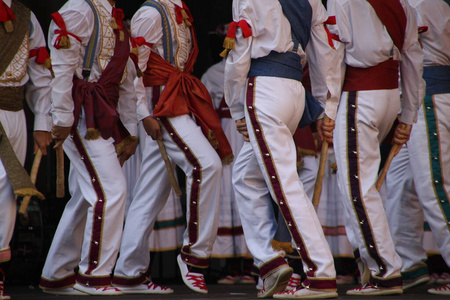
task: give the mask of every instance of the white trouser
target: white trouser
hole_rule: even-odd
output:
[[[168,127],[162,126],[163,140],[168,156],[182,169],[187,176],[187,211],[186,216],[188,224],[184,236],[182,253],[187,263],[199,267],[207,267],[213,243],[217,232],[219,207],[218,202],[222,168],[220,158],[205,137],[200,129],[188,114],[166,119]],[[156,217],[165,204],[172,188],[169,179],[167,171],[156,141],[146,136],[145,141],[145,147],[140,168],[141,172],[134,191],[134,197],[128,211],[119,257],[115,271],[115,277],[124,279],[117,284],[131,284],[136,282],[126,280],[141,277],[146,272],[149,263],[148,242]]]
[[[408,149],[411,160],[411,166],[416,189],[419,199],[424,211],[425,218],[429,224],[436,242],[446,263],[450,266],[450,204],[449,200],[450,186],[450,94],[440,94],[425,98],[424,103],[420,108],[417,123],[413,126],[410,140],[408,143]]]
[[[105,140],[101,138],[94,140],[85,140],[84,136],[86,132],[85,120],[80,118],[78,129],[78,135],[81,143],[76,143],[76,135],[68,137],[64,144],[64,150],[70,161],[71,174],[69,178],[69,186],[72,197],[66,206],[55,234],[44,267],[41,280],[41,287],[58,287],[62,284],[67,284],[66,280],[72,276],[76,261],[79,260],[79,269],[77,281],[90,286],[101,286],[110,284],[110,276],[117,258],[122,233],[126,195],[126,181],[117,156],[112,138]]]
[[[397,252],[402,259],[402,272],[407,272],[426,266],[427,255],[422,245],[424,215],[417,196],[415,189],[408,150],[410,146],[408,141],[408,146],[404,145],[398,155],[393,159],[385,179],[385,183],[387,192],[387,196],[385,201],[386,211],[392,236]]]
[[[222,171],[222,179],[220,195],[220,207],[219,228],[217,236],[214,242],[211,257],[223,258],[236,257],[252,257],[246,244],[242,229],[242,224],[237,207],[235,194],[232,182],[232,169],[235,163],[233,162],[228,165],[224,165]],[[237,132],[235,122],[230,118],[221,118],[221,124],[236,158],[240,151],[244,142],[242,135]]]
[[[6,172],[2,163],[0,163],[0,245],[0,263],[2,262],[9,261],[11,257],[10,247],[9,245],[13,234],[15,223],[17,206],[16,201],[16,197],[9,182]],[[19,161],[24,164],[26,155],[27,143],[27,132],[25,115],[23,110],[15,112],[0,110],[0,121],[11,145]]]
[[[319,204],[317,208],[317,214],[321,223],[328,243],[334,257],[353,257],[353,249],[349,241],[345,228],[345,220],[346,222],[345,211],[342,202],[340,193],[337,182],[337,176],[335,171],[333,170],[332,165],[336,163],[334,151],[330,146],[327,155],[324,176],[323,175],[322,191]],[[317,174],[318,165],[320,161],[320,155],[316,160],[316,167],[315,173]]]
[[[342,95],[336,118],[336,127],[334,133],[334,147],[338,170],[338,181],[339,187],[348,219],[346,223],[347,234],[354,248],[358,248],[363,262],[371,269],[371,283],[388,286],[401,284],[398,279],[400,275],[401,259],[395,251],[380,193],[375,188],[380,162],[380,155],[379,144],[388,133],[396,117],[400,107],[399,93],[397,89],[393,90],[378,90],[374,91],[344,92]],[[388,282],[391,278],[394,282]]]
[[[335,274],[332,255],[327,244],[320,224],[312,204],[305,192],[296,169],[296,149],[292,136],[297,126],[304,109],[304,89],[300,82],[289,79],[269,77],[256,77],[255,84],[247,87],[247,104],[245,114],[250,141],[244,144],[233,169],[233,181],[236,192],[236,197],[247,243],[263,278],[279,265],[272,263],[279,260],[279,254],[272,249],[271,242],[276,231],[277,225],[272,206],[272,196],[280,208],[296,245],[301,252],[305,270],[310,281],[319,278],[334,280]]]

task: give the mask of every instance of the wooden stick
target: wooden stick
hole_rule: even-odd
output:
[[[162,140],[158,139],[157,141],[159,149],[165,163],[166,168],[169,174],[169,178],[172,186],[177,196],[179,197],[183,194],[182,193],[180,189],[173,170],[172,165],[167,155],[167,153],[164,145]]]
[[[321,154],[319,167],[315,184],[313,197],[312,202],[314,206],[318,206],[319,205],[322,189],[323,179],[325,171],[326,161],[328,149],[328,143],[325,139],[322,144]]]
[[[395,156],[404,144],[398,145],[400,144],[394,144],[391,149],[385,163],[376,183],[376,188],[379,192],[387,174],[387,172],[392,161]],[[407,126],[411,126],[412,125],[401,124],[399,125],[401,129],[406,129]]]
[[[56,197],[59,198],[63,198],[65,195],[65,184],[64,163],[64,152],[63,150],[62,145],[56,149],[56,179]]]
[[[37,183],[36,182],[37,175],[39,168],[42,156],[42,153],[40,149],[38,149],[35,155],[35,156],[30,174],[30,178],[33,184]],[[31,199],[31,196],[27,196],[23,198],[21,205],[19,209],[19,214],[25,214],[27,210],[27,208]]]
[[[327,140],[326,142],[325,138],[322,144],[320,160],[317,176],[315,184],[313,197],[312,202],[314,206],[318,206],[319,205],[322,189],[324,173],[325,173],[326,160],[329,146]],[[330,120],[329,119],[326,115],[324,118],[324,122],[328,122]]]

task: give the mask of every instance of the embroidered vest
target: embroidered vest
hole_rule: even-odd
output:
[[[11,9],[13,10],[16,17],[13,21],[14,31],[11,33],[6,33],[5,29],[0,25],[0,83],[15,82],[19,82],[27,75],[27,67],[30,49],[29,48],[29,43],[30,21],[31,13],[29,9],[17,1],[12,1]]]
[[[167,1],[162,0],[158,1],[152,0],[148,0],[141,6],[147,6],[155,8],[161,14],[161,24],[163,31],[163,40],[162,38],[164,52],[162,57],[173,65],[179,70],[183,71],[188,60],[192,47],[192,39],[189,28],[183,23],[177,26],[175,7],[175,5]],[[174,34],[177,45],[173,45],[173,36]],[[173,26],[169,25],[173,24]]]

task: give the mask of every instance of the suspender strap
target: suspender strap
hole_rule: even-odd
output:
[[[406,26],[407,21],[405,12],[399,0],[367,0],[371,5],[375,11],[377,15],[386,28],[393,41],[395,45],[400,51],[402,50],[405,36]]]
[[[99,36],[99,25],[100,19],[97,10],[95,6],[91,0],[84,0],[91,7],[94,14],[94,29],[88,44],[86,50],[84,58],[82,73],[84,80],[87,81],[90,75],[96,53]]]
[[[147,6],[155,8],[159,12],[161,16],[161,21],[163,36],[164,59],[174,65],[174,60],[172,40],[172,35],[169,21],[168,14],[165,9],[163,5],[153,0],[148,0],[141,6]]]

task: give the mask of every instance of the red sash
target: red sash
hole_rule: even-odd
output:
[[[347,66],[345,80],[343,88],[344,91],[379,90],[382,89],[393,89],[398,88],[398,69],[399,65],[397,61],[390,59],[375,66],[367,68],[359,68]],[[406,16],[401,3],[397,0],[367,0],[372,6],[380,20],[385,26],[395,45],[400,51],[402,50],[405,36],[406,24]]]
[[[165,86],[154,109],[154,117],[172,117],[192,113],[195,117],[204,134],[216,150],[224,163],[230,163],[233,159],[233,155],[232,150],[221,126],[220,121],[214,109],[210,95],[207,90],[198,78],[186,72],[182,72],[174,67],[160,56],[153,51],[149,58],[147,70],[144,73],[143,80],[145,86]]]
[[[377,15],[386,28],[393,41],[397,48],[401,51],[403,46],[405,35],[407,21],[405,12],[399,0],[367,0],[371,5],[377,14]]]
[[[344,91],[355,91],[370,90],[393,89],[398,88],[398,72],[399,66],[398,61],[390,59],[373,67],[365,68],[359,68],[347,66],[343,88]]]
[[[116,144],[120,142],[130,135],[122,123],[117,109],[117,105],[119,100],[119,87],[130,53],[129,38],[126,30],[123,31],[125,35],[124,41],[120,41],[119,36],[119,32],[115,30],[116,40],[114,54],[101,76],[97,82],[88,82],[78,78],[74,78],[72,95],[74,102],[74,114],[75,120],[73,128],[77,127],[82,107],[84,108],[86,123],[88,130],[98,130],[102,138],[107,139],[111,137],[114,139]]]
[[[224,163],[230,163],[233,159],[233,155],[231,147],[221,126],[220,121],[214,109],[210,95],[205,87],[198,78],[191,74],[198,54],[198,49],[195,32],[193,26],[189,26],[192,37],[193,48],[192,49],[183,72],[174,67],[155,52],[151,52],[148,62],[146,71],[144,72],[143,81],[145,86],[165,86],[161,94],[157,104],[154,108],[154,117],[172,117],[192,113],[195,117],[204,134],[210,142]]]

